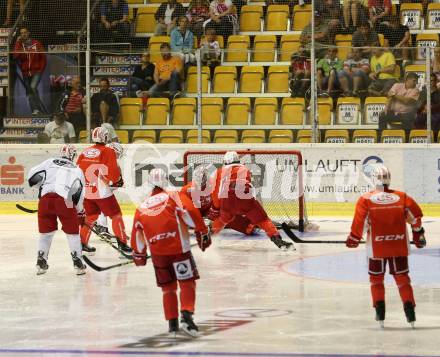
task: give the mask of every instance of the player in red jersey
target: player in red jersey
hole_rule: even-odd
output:
[[[224,165],[216,171],[213,181],[214,190],[212,196],[213,201],[212,210],[219,210],[219,217],[212,223],[213,234],[218,233],[220,231],[237,216],[245,216],[253,224],[264,230],[274,244],[281,249],[295,249],[292,243],[283,241],[277,229],[270,219],[262,206],[254,196],[253,189],[251,172],[245,165],[241,164],[237,152],[230,151],[225,154],[223,159]]]
[[[194,227],[199,247],[204,251],[210,244],[210,236],[207,228],[199,211],[186,196],[175,191],[167,191],[168,179],[166,173],[160,169],[152,169],[149,175],[148,181],[152,190],[144,202],[137,208],[134,218],[131,240],[134,261],[137,266],[146,265],[147,245],[150,251],[156,277],[157,285],[163,289],[163,304],[165,317],[169,322],[169,333],[175,336],[179,329],[177,288],[178,284],[180,288],[181,329],[194,338],[198,335],[198,328],[193,320],[196,292],[196,284],[195,280],[199,279],[197,268],[191,252],[188,227]]]
[[[120,170],[117,164],[117,159],[115,151],[111,148],[106,146],[108,139],[108,130],[102,127],[96,127],[92,133],[92,140],[95,144],[85,149],[79,157],[77,162],[84,174],[86,183],[84,206],[86,213],[86,224],[81,227],[81,240],[84,251],[92,252],[97,249],[87,246],[91,233],[90,227],[94,224],[101,212],[107,217],[111,217],[113,231],[118,241],[118,245],[120,249],[126,252],[132,251],[127,244],[127,237],[120,207],[113,193],[113,188],[121,186],[123,182]]]
[[[422,222],[422,211],[416,202],[404,192],[393,190],[389,188],[391,178],[389,170],[383,165],[377,165],[372,172],[371,179],[376,188],[360,197],[357,203],[350,234],[345,242],[348,248],[356,248],[362,238],[365,227],[367,232],[367,253],[369,260],[369,271],[373,304],[376,310],[376,319],[382,326],[385,318],[385,299],[384,276],[388,263],[390,273],[393,277],[398,287],[407,320],[413,326],[415,319],[415,302],[410,279],[408,273],[409,237],[407,231],[406,223],[411,224],[413,240],[417,248],[423,248],[426,244]]]

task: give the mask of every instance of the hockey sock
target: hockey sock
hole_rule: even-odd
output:
[[[164,312],[166,320],[177,319],[179,315],[178,314],[178,310],[177,287],[177,282],[175,281],[162,287],[163,297],[163,304]]]
[[[97,219],[98,217],[98,215],[89,215],[91,216],[87,216],[86,221],[87,225],[86,224],[81,227],[80,231],[81,243],[85,245],[87,245],[91,235],[91,231],[89,227],[88,226],[92,226]]]
[[[121,242],[125,244],[127,243],[127,236],[125,232],[125,226],[122,217],[123,216],[119,214],[111,217],[112,221],[112,228],[115,235],[118,239]]]
[[[98,218],[97,220],[97,224],[104,227],[108,227],[107,220],[107,218],[103,215],[105,214],[101,213]]]
[[[39,241],[38,246],[38,250],[44,252],[44,256],[43,256],[46,260],[48,259],[48,255],[52,241],[53,238],[55,234],[55,231],[47,233],[40,233]]]
[[[385,299],[384,274],[380,274],[382,275],[370,275],[370,284],[371,292],[373,303],[373,307],[375,307],[377,302],[380,301],[384,301]]]
[[[415,301],[411,284],[411,282],[410,278],[407,273],[403,274],[398,274],[394,275],[394,278],[396,283],[398,287],[400,296],[403,303],[407,302],[411,302],[415,307]]]
[[[268,219],[258,223],[257,224],[260,228],[264,230],[269,237],[270,238],[274,236],[279,235],[279,233],[277,229],[270,219]]]
[[[190,312],[194,312],[195,301],[196,297],[196,282],[193,280],[189,280],[185,281],[179,281],[180,293],[180,302],[181,306],[180,310],[183,311],[185,310]]]
[[[76,256],[80,258],[81,258],[82,254],[81,240],[78,234],[66,234],[71,253],[76,253]]]

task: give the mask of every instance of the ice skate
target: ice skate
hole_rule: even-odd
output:
[[[98,235],[102,235],[103,237],[107,238],[110,233],[108,229],[109,228],[104,226],[97,224],[99,223],[95,223],[95,227],[96,232]]]
[[[72,252],[74,253],[71,253],[72,258],[74,267],[76,270],[76,275],[83,275],[87,272],[85,272],[86,267],[81,258],[78,257],[76,252]]]
[[[289,251],[289,250],[293,251],[296,250],[292,243],[283,241],[280,235],[277,235],[270,238],[270,240],[279,248],[284,251]]]
[[[376,318],[375,316],[376,321],[378,321],[381,328],[384,328],[385,312],[385,302],[383,301],[377,301],[375,306],[376,314]]]
[[[182,331],[183,331],[187,334],[192,337],[198,337],[199,334],[197,325],[195,324],[192,317],[193,313],[185,310],[181,312],[181,320],[180,320]]]
[[[36,263],[37,271],[37,275],[41,275],[46,273],[49,267],[45,258],[44,257],[44,253],[43,251],[39,251],[38,253],[37,264]]]
[[[90,253],[91,256],[92,254],[96,252],[96,248],[94,247],[92,247],[86,244],[82,244],[82,251],[85,252]]]
[[[176,337],[177,334],[179,330],[179,322],[177,318],[167,321],[169,322],[169,333],[170,337]]]
[[[412,302],[409,301],[404,303],[404,310],[407,320],[408,323],[410,323],[412,328],[414,329],[415,327],[414,322],[415,324],[416,319],[414,306]]]

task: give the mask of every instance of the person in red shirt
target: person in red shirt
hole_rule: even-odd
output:
[[[290,81],[290,89],[293,97],[304,97],[304,95],[310,87],[311,75],[311,66],[310,59],[307,55],[305,50],[301,50],[297,53],[293,53],[291,56],[291,64],[289,69]]]
[[[23,82],[28,97],[29,105],[33,115],[38,115],[42,113],[47,113],[46,109],[39,96],[38,87],[43,73],[46,67],[47,62],[44,48],[40,42],[30,37],[30,33],[26,27],[22,27],[19,32],[20,34],[15,44],[13,57],[17,62],[21,70],[23,78]]]
[[[357,248],[365,230],[367,230],[367,253],[369,260],[369,271],[373,304],[376,310],[376,319],[382,326],[385,318],[385,299],[384,276],[388,263],[390,273],[393,277],[398,287],[407,320],[413,326],[416,319],[414,310],[415,302],[410,279],[408,273],[409,238],[406,227],[406,223],[411,224],[413,240],[417,248],[423,248],[426,244],[421,220],[423,215],[421,210],[417,203],[406,193],[389,188],[391,177],[389,170],[383,165],[377,165],[373,170],[371,176],[372,182],[375,186],[374,190],[361,196],[356,205],[355,213],[350,233],[346,241],[347,248]]]
[[[380,33],[383,33],[384,27],[381,23],[388,21],[390,16],[392,12],[392,4],[391,0],[368,0],[368,5],[369,17],[374,29]]]
[[[92,131],[92,140],[95,144],[85,149],[79,157],[77,164],[84,173],[86,184],[84,206],[86,213],[86,224],[81,227],[81,241],[83,246],[83,250],[89,252],[93,252],[97,249],[87,246],[91,233],[90,227],[94,224],[101,212],[107,217],[111,217],[113,231],[118,241],[118,245],[121,250],[125,252],[131,252],[130,248],[127,244],[127,237],[120,207],[113,193],[113,188],[122,186],[123,182],[120,170],[117,163],[117,159],[115,151],[111,148],[106,146],[109,135],[107,129],[99,126]]]
[[[194,228],[199,246],[204,251],[211,243],[210,234],[199,211],[186,196],[175,191],[167,191],[168,179],[166,173],[160,169],[152,169],[147,180],[152,190],[143,203],[137,208],[134,218],[131,239],[134,261],[137,266],[142,266],[146,264],[147,256],[147,244],[150,251],[152,262],[155,272],[157,284],[163,291],[163,304],[165,317],[169,322],[169,333],[175,336],[179,329],[178,310],[177,285],[180,287],[181,327],[184,332],[195,338],[198,334],[198,328],[193,320],[196,292],[196,280],[200,278],[190,247],[188,227]]]
[[[79,76],[74,76],[71,81],[71,88],[63,93],[62,98],[60,104],[60,110],[66,114],[68,121],[72,123],[75,129],[77,137],[79,137],[79,132],[86,129],[86,120],[83,108],[83,106],[85,103],[85,93],[81,86],[81,82]]]

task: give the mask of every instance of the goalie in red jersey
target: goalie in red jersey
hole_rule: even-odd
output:
[[[423,248],[426,244],[422,222],[422,211],[416,202],[404,192],[393,190],[389,188],[391,178],[389,170],[384,165],[377,165],[372,172],[371,179],[376,188],[372,191],[361,196],[358,200],[350,234],[345,242],[348,248],[356,248],[362,238],[365,227],[367,232],[367,252],[369,260],[369,271],[373,304],[376,310],[376,319],[382,326],[385,318],[385,299],[384,276],[387,265],[398,287],[407,320],[413,326],[416,319],[414,310],[415,304],[411,283],[408,273],[409,237],[407,230],[406,223],[411,224],[413,241],[417,248]]]

